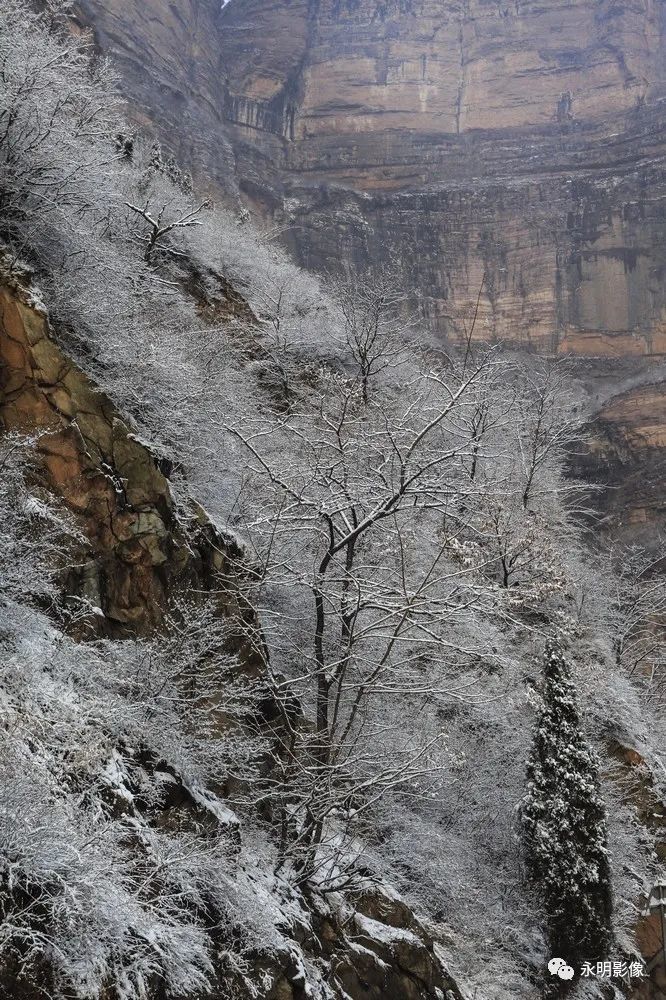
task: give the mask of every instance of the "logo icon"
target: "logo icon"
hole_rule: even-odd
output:
[[[565,962],[562,958],[554,957],[548,963],[548,970],[551,975],[555,975],[564,980],[571,980],[574,975],[574,969]]]

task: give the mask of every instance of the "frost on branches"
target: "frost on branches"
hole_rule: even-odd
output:
[[[571,964],[603,958],[608,952],[612,906],[605,808],[600,794],[596,756],[587,742],[582,730],[570,668],[557,645],[549,641],[546,646],[544,667],[545,681],[543,706],[538,721],[527,771],[528,783],[521,816],[528,874],[542,899],[547,916],[552,953],[563,957]]]

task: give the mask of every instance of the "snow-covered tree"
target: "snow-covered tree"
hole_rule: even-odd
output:
[[[111,138],[120,128],[119,106],[108,66],[101,60],[93,60],[89,37],[75,36],[66,29],[68,2],[49,5],[39,13],[20,0],[7,0],[0,9],[0,231],[13,250],[25,255],[27,247],[34,252],[38,244],[48,256],[48,242],[60,228],[67,229],[104,201],[100,191],[108,186],[108,177],[114,156]]]
[[[446,758],[441,728],[433,714],[439,704],[469,698],[479,663],[495,660],[488,626],[476,616],[485,592],[471,582],[476,567],[460,568],[457,540],[474,532],[479,487],[467,474],[471,447],[468,415],[495,384],[502,366],[492,350],[466,371],[413,362],[402,364],[404,396],[375,391],[366,398],[361,381],[324,370],[315,389],[288,414],[246,414],[242,427],[229,427],[234,439],[243,445],[243,466],[252,476],[245,489],[245,518],[239,523],[257,555],[256,583],[249,598],[260,614],[270,660],[277,689],[289,704],[297,698],[310,724],[296,731],[285,712],[278,738],[275,784],[271,791],[283,857],[294,864],[298,879],[338,887],[354,878],[359,825],[377,801],[394,788],[429,782]]]
[[[406,331],[415,326],[415,319],[406,314],[406,295],[401,287],[398,269],[389,265],[373,274],[352,274],[340,283],[337,296],[344,321],[344,343],[351,363],[350,367],[359,381],[364,403],[368,403],[370,389],[381,374],[392,368],[397,369],[400,365],[401,357],[407,349]]]
[[[662,706],[666,695],[666,628],[664,624],[666,609],[666,580],[663,574],[665,553],[662,541],[658,547],[654,544],[648,549],[636,546],[609,552],[608,559],[612,572],[608,574],[609,590],[604,616],[604,625],[610,638],[617,667],[638,684],[645,700]]]
[[[597,758],[584,734],[576,701],[576,692],[570,667],[556,643],[548,641],[545,652],[543,706],[538,720],[527,772],[528,784],[521,811],[522,829],[529,876],[542,900],[547,915],[552,952],[572,964],[597,960],[606,955],[610,941],[612,904],[605,807],[600,793]]]

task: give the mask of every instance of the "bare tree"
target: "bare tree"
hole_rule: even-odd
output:
[[[610,588],[607,622],[617,666],[640,684],[648,700],[661,701],[666,690],[666,579],[663,574],[665,555],[661,547],[652,552],[637,546],[610,553],[614,572],[608,576]]]
[[[365,400],[356,382],[331,374],[314,411],[294,413],[251,431],[234,426],[230,431],[243,446],[255,478],[254,505],[245,525],[261,560],[252,601],[259,608],[273,665],[275,686],[285,700],[296,699],[312,712],[312,725],[299,726],[284,712],[277,756],[278,785],[273,789],[280,835],[280,866],[290,859],[299,879],[337,887],[354,878],[353,835],[363,815],[388,789],[412,782],[442,765],[442,741],[429,709],[441,699],[473,698],[474,664],[490,655],[481,625],[471,626],[479,599],[454,554],[457,536],[474,528],[467,512],[475,507],[471,494],[477,489],[466,470],[475,441],[469,436],[469,417],[496,365],[492,352],[464,373],[431,368],[416,372],[399,401]],[[409,704],[419,721],[420,736],[395,708]]]
[[[146,263],[150,263],[155,252],[159,251],[176,256],[183,256],[185,252],[174,245],[170,237],[179,230],[202,225],[200,214],[211,204],[207,199],[200,204],[174,216],[169,213],[169,206],[165,204],[152,208],[148,200],[141,206],[126,202],[127,207],[137,216],[144,221],[145,225],[142,230],[137,230],[134,235],[136,239],[144,248],[143,256]]]
[[[46,240],[45,231],[53,224],[64,225],[99,203],[99,192],[114,156],[111,138],[118,129],[120,104],[114,94],[112,78],[104,61],[91,61],[85,38],[74,38],[67,30],[61,4],[50,4],[44,13],[36,13],[18,0],[8,0],[0,12],[0,214],[6,239],[10,239],[16,247],[29,246]]]
[[[351,275],[337,285],[337,297],[344,320],[344,343],[355,370],[358,374],[363,402],[368,403],[371,383],[387,369],[398,367],[407,346],[407,332],[415,327],[415,318],[407,308],[407,297],[402,287],[400,276],[395,268],[386,267],[378,272]]]
[[[561,475],[568,451],[579,433],[572,391],[566,380],[566,369],[561,362],[540,359],[519,362],[506,361],[501,374],[502,382],[488,385],[469,415],[468,433],[471,439],[471,459],[466,467],[482,494],[477,512],[478,535],[474,541],[488,556],[487,570],[498,579],[504,589],[520,586],[544,594],[546,590],[561,589],[565,575],[561,556],[576,546],[577,530],[573,515],[581,512],[590,487]],[[474,358],[474,352],[466,349],[465,364]],[[557,524],[558,543],[553,544],[552,529]]]
[[[550,467],[558,470],[567,449],[571,447],[580,433],[580,419],[576,414],[578,408],[571,366],[567,358],[553,359],[534,359],[529,363],[522,366],[521,392],[517,399],[519,414],[516,436],[520,458],[522,482],[522,506],[527,510],[533,501],[539,501],[537,483],[545,481],[540,473]]]

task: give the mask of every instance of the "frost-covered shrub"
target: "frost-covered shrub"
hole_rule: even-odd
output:
[[[53,575],[66,558],[74,529],[65,513],[45,491],[31,490],[29,454],[24,438],[5,438],[0,485],[0,872],[0,977],[27,990],[44,989],[51,998],[135,1000],[158,988],[182,996],[205,992],[214,979],[212,929],[227,939],[234,953],[232,927],[239,919],[229,901],[228,881],[238,866],[239,820],[219,796],[229,778],[248,781],[262,748],[242,725],[255,703],[234,657],[226,654],[227,628],[199,594],[172,607],[161,635],[149,639],[76,643],[52,624],[35,605],[45,606],[58,617],[59,592]]]
[[[15,434],[3,436],[0,443],[0,599],[49,602],[57,595],[57,573],[66,567],[72,548],[83,541],[69,512],[44,491],[29,488],[29,480],[35,478],[34,457],[33,450],[38,438]]]
[[[260,748],[240,732],[220,727],[218,713],[232,713],[238,721],[251,702],[234,678],[235,662],[219,652],[223,635],[212,617],[192,606],[176,617],[163,641],[76,643],[62,635],[38,613],[5,605],[1,621],[0,722],[2,726],[2,760],[0,774],[0,969],[28,987],[45,977],[53,997],[138,999],[157,986],[179,996],[203,993],[213,980],[213,927],[223,935],[239,920],[229,903],[228,880],[237,868],[239,820],[217,794],[229,775],[250,777],[248,762],[258,759]]]
[[[52,9],[40,14],[20,0],[7,0],[0,13],[0,54],[3,86],[0,92],[0,207],[5,221],[14,220],[16,225],[34,221],[40,224],[51,214],[61,212],[66,205],[79,207],[95,199],[94,185],[104,166],[106,142],[119,124],[119,102],[113,99],[112,82],[104,64],[92,60],[86,40],[71,34],[68,38],[64,20],[70,4],[61,3],[59,14]]]

